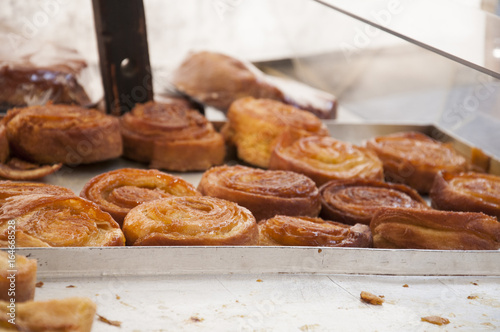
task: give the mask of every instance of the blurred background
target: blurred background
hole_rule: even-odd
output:
[[[340,105],[338,121],[349,122],[408,123],[434,123],[495,156],[500,157],[500,84],[496,77],[500,77],[500,28],[497,1],[465,0],[410,1],[327,1],[343,10],[401,35],[388,33],[313,0],[183,0],[144,0],[148,32],[149,49],[156,93],[162,90],[162,82],[168,82],[170,73],[191,50],[217,51],[251,61],[267,73],[290,77],[336,95]],[[0,8],[0,58],[14,58],[29,50],[46,48],[54,44],[77,50],[90,66],[85,79],[85,88],[93,99],[102,98],[102,87],[98,66],[98,56],[91,0],[1,0]],[[416,45],[400,37],[409,37],[421,43]]]

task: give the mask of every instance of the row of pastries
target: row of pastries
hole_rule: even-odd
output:
[[[2,122],[2,132],[14,154],[34,163],[88,163],[122,156],[146,163],[152,168],[176,171],[206,170],[197,189],[181,178],[157,170],[121,169],[96,176],[85,185],[79,197],[60,188],[32,183],[2,182],[1,230],[0,243],[5,246],[6,221],[16,219],[19,246],[193,245],[289,245],[451,249],[499,249],[500,227],[498,221],[500,182],[496,176],[472,172],[467,160],[450,147],[420,133],[400,133],[373,138],[360,147],[331,137],[323,122],[313,114],[274,100],[245,97],[232,102],[227,113],[227,121],[220,133],[183,99],[171,99],[164,103],[144,103],[120,118],[73,106],[51,105],[10,110]],[[223,166],[227,146],[234,148],[242,165]],[[430,193],[434,210],[418,195]],[[426,237],[429,232],[436,238],[431,241],[415,241],[419,236]],[[467,212],[443,212],[434,209],[463,210]],[[447,237],[455,238],[455,242],[438,240]]]

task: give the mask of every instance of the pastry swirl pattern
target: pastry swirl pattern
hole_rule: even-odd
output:
[[[216,197],[232,201],[249,209],[258,221],[278,214],[316,217],[320,211],[319,192],[314,182],[305,176],[294,172],[265,170],[241,166],[220,166],[212,168],[204,173],[198,187],[199,191],[205,195]]]
[[[206,245],[255,245],[258,240],[258,231],[255,219],[249,210],[232,202],[212,197],[202,196],[187,196],[183,197],[174,197],[156,200],[139,205],[130,211],[124,220],[123,229],[128,244],[137,246]]]

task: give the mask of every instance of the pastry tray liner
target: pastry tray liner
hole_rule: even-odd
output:
[[[453,275],[500,276],[500,251],[423,250],[307,247],[219,247],[184,246],[180,247],[127,247],[71,248],[17,248],[16,253],[38,259],[38,277],[76,277],[133,276],[199,274],[250,274],[254,273],[289,274],[357,274],[380,275]],[[331,121],[325,121],[332,136],[338,139],[358,144],[372,137],[403,131],[416,131],[424,133],[440,141],[449,143],[466,157],[471,155],[473,148],[470,144],[432,125],[396,124],[344,124]],[[44,182],[68,187],[78,194],[85,183],[95,175],[115,169],[126,167],[145,168],[146,165],[119,158],[113,161],[71,167],[65,166],[58,172],[45,178]],[[195,185],[199,182],[202,172],[170,173],[179,176]],[[500,163],[496,157],[490,157],[490,173],[500,175]],[[234,159],[227,163],[237,163]],[[214,123],[217,127],[222,123]]]

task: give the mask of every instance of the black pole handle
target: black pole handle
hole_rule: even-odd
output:
[[[144,6],[142,0],[92,0],[100,62],[100,68],[104,87],[106,111],[114,115],[120,115],[131,110],[136,103],[142,103],[153,100],[153,92],[151,66],[150,67]]]

